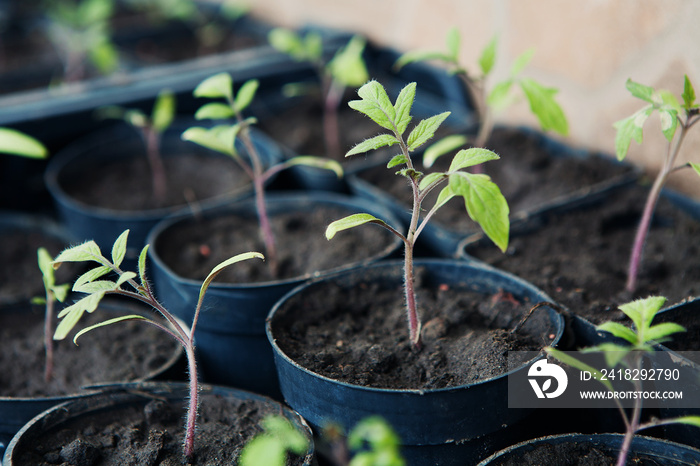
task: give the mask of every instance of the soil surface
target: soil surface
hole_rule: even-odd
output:
[[[121,160],[99,165],[99,174],[95,174],[92,170],[73,175],[61,181],[62,188],[71,196],[83,204],[124,211],[137,211],[184,205],[243,190],[250,185],[250,181],[231,158],[192,153],[164,157],[167,182],[167,196],[161,203],[153,196],[151,172],[147,160],[143,157]]]
[[[567,307],[573,312],[595,323],[610,320],[621,320],[624,316],[616,307],[633,299],[654,295],[667,296],[669,305],[689,297],[700,295],[700,247],[697,242],[700,232],[700,222],[683,212],[666,199],[661,199],[657,207],[653,223],[646,243],[636,292],[632,295],[624,290],[631,247],[648,189],[644,186],[635,186],[612,194],[606,201],[592,206],[546,215],[544,226],[524,235],[513,234],[505,255],[488,243],[473,245],[465,250],[472,256],[524,278],[542,289],[557,302]]]
[[[306,276],[372,257],[385,251],[397,240],[389,231],[375,225],[366,225],[338,233],[330,242],[325,237],[325,230],[329,223],[353,213],[339,208],[320,205],[307,212],[285,212],[271,217],[272,228],[276,238],[279,267],[279,274],[273,277],[267,263],[256,260],[243,261],[225,270],[217,277],[217,281],[233,283],[247,283]],[[196,222],[184,222],[163,232],[154,246],[158,254],[169,267],[180,276],[202,281],[217,264],[230,257],[248,251],[265,251],[260,235],[256,217],[220,216]]]
[[[183,456],[185,403],[167,402],[157,397],[150,398],[145,393],[142,402],[125,405],[119,410],[100,411],[80,419],[71,421],[42,435],[40,439],[31,439],[21,446],[31,443],[31,451],[23,451],[15,464],[43,466],[65,464],[87,466],[137,466],[171,466],[189,464],[203,466],[235,465],[241,449],[253,436],[261,431],[258,422],[267,415],[281,414],[276,406],[251,400],[230,399],[203,391],[201,398],[193,463],[185,462]],[[303,465],[303,458],[292,455],[288,460],[289,465]]]
[[[538,351],[554,338],[544,313],[535,313],[517,333],[510,332],[525,316],[534,303],[518,302],[509,293],[487,296],[469,291],[467,283],[454,288],[444,284],[429,284],[422,281],[423,270],[420,266],[417,270],[417,298],[423,324],[421,349],[414,350],[409,342],[403,293],[400,285],[389,287],[375,281],[348,288],[335,285],[315,287],[314,291],[293,297],[278,311],[273,322],[273,333],[282,351],[302,366],[316,373],[348,383],[379,388],[408,389],[435,389],[464,385],[502,374],[508,369],[507,351]]]
[[[75,330],[64,341],[54,341],[54,377],[48,386],[44,381],[44,372],[45,355],[43,343],[43,309],[38,306],[32,309],[7,310],[0,314],[0,339],[3,350],[0,354],[0,370],[6,376],[0,377],[0,396],[23,397],[57,396],[78,393],[81,386],[98,383],[131,381],[141,378],[162,367],[174,354],[178,347],[177,342],[163,332],[142,322],[125,322],[89,332],[81,337],[77,347],[72,340]],[[135,308],[117,313],[103,307],[90,314],[86,314],[76,327],[76,331],[106,319],[107,317],[134,313]]]
[[[581,189],[587,188],[612,178],[631,173],[632,169],[628,166],[614,164],[608,157],[586,152],[585,157],[563,156],[557,155],[552,148],[541,143],[542,134],[534,132],[526,132],[516,128],[497,128],[486,147],[498,154],[502,159],[483,164],[481,168],[500,188],[510,207],[511,215],[525,210],[529,210]],[[398,176],[387,176],[387,166],[383,163],[357,173],[360,178],[381,189],[399,202],[404,203],[411,199],[410,188],[405,178]],[[463,198],[454,198],[439,210],[431,221],[455,232],[473,231],[479,228],[467,215]],[[454,155],[447,154],[437,160],[433,167],[425,168],[420,158],[416,157],[418,170],[428,173],[447,171]],[[439,189],[424,201],[423,206],[426,210],[433,206]]]

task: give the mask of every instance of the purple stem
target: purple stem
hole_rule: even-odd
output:
[[[166,179],[165,170],[159,147],[160,139],[160,134],[151,127],[143,127],[143,133],[146,144],[147,155],[152,175],[153,193],[155,199],[158,205],[162,205],[165,200],[167,186]]]
[[[185,456],[188,460],[192,458],[194,451],[194,441],[195,437],[196,421],[198,413],[199,399],[199,392],[196,361],[194,350],[194,346],[192,343],[192,338],[191,336],[185,348],[188,362],[189,374],[189,401],[186,422],[186,428],[184,448],[184,452]]]

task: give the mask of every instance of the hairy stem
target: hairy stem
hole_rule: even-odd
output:
[[[52,379],[54,363],[54,350],[53,335],[54,293],[47,289],[46,296],[46,300],[44,326],[45,365],[44,370],[44,380],[47,384]]]
[[[163,205],[165,198],[167,188],[165,170],[162,158],[160,154],[160,133],[151,127],[144,127],[143,130],[149,164],[151,170],[153,194],[155,200],[158,205]]]
[[[190,338],[189,344],[185,346],[186,354],[188,362],[189,376],[189,401],[186,422],[186,426],[184,446],[184,452],[185,456],[188,460],[192,458],[194,451],[194,444],[196,425],[196,421],[198,413],[199,399],[199,391],[196,362],[194,350],[194,346]]]

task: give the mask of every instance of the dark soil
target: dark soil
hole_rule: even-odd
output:
[[[44,381],[43,310],[38,307],[31,309],[5,310],[0,316],[0,338],[3,350],[0,354],[0,370],[4,375],[0,379],[0,396],[30,397],[58,396],[78,393],[81,386],[98,383],[131,381],[142,378],[161,368],[174,355],[178,345],[172,338],[156,328],[141,322],[124,322],[90,332],[81,337],[77,347],[72,340],[74,331],[64,341],[55,341],[55,360],[54,377],[48,386]],[[114,312],[102,306],[92,314],[86,314],[76,327],[76,331],[107,318],[134,312],[135,308]]]
[[[374,225],[368,225],[341,232],[328,242],[324,235],[328,223],[354,213],[342,209],[320,205],[308,211],[292,211],[271,216],[272,227],[276,238],[279,267],[279,274],[273,277],[267,264],[257,260],[243,261],[225,270],[217,277],[217,281],[233,283],[248,283],[307,276],[319,271],[324,271],[369,258],[383,253],[396,239],[389,231]],[[220,262],[235,255],[249,251],[264,252],[256,217],[227,216],[205,219],[201,221],[181,223],[163,232],[154,246],[162,259],[175,273],[183,277],[201,280]]]
[[[273,334],[281,350],[300,365],[318,374],[348,383],[379,388],[410,389],[436,389],[463,385],[500,375],[507,371],[507,351],[538,351],[555,337],[547,330],[545,314],[534,314],[520,332],[509,332],[532,307],[532,303],[518,302],[509,293],[486,296],[470,291],[466,284],[453,288],[445,284],[424,285],[419,277],[417,297],[421,314],[423,347],[418,350],[412,348],[408,338],[408,330],[401,286],[388,287],[377,282],[363,282],[360,286],[349,288],[330,284],[296,296],[285,303],[273,320]],[[418,267],[417,277],[425,273]]]
[[[151,172],[145,157],[131,158],[100,165],[98,174],[94,172],[94,167],[85,172],[75,174],[60,182],[66,192],[80,202],[88,205],[124,211],[136,211],[175,206],[181,206],[242,190],[249,185],[250,181],[231,158],[191,153],[164,157],[168,191],[164,202],[157,202],[153,195]]]
[[[57,465],[104,466],[171,466],[187,464],[183,457],[185,403],[166,402],[156,397],[150,398],[145,393],[142,402],[122,406],[119,410],[101,411],[81,419],[72,421],[22,445],[25,449],[31,442],[31,451],[23,451],[15,464],[43,466]],[[242,448],[255,434],[261,431],[258,422],[267,415],[281,414],[275,405],[261,403],[254,400],[243,400],[227,398],[203,391],[200,406],[193,465],[206,466],[235,465]],[[287,464],[296,465],[303,464],[303,458],[292,455]]]
[[[467,252],[474,257],[524,278],[542,289],[557,302],[567,307],[573,312],[595,323],[608,320],[619,320],[624,316],[616,307],[633,299],[654,295],[667,296],[669,305],[700,294],[700,247],[697,242],[700,232],[700,223],[664,199],[659,202],[652,227],[646,242],[637,291],[633,296],[624,291],[628,262],[635,232],[648,191],[647,187],[635,186],[616,193],[604,202],[593,206],[552,213],[545,217],[545,225],[529,234],[512,236],[507,253],[503,254],[487,242],[468,247]]]
[[[542,144],[542,135],[534,132],[526,132],[516,128],[496,128],[487,148],[500,155],[501,159],[483,164],[482,170],[498,185],[509,204],[511,215],[551,202],[560,197],[616,177],[631,173],[632,169],[628,166],[613,164],[607,157],[587,152],[585,157],[563,156],[557,155],[552,148]],[[383,163],[357,173],[360,178],[381,189],[399,202],[406,203],[411,199],[410,188],[404,178],[387,176],[387,166]],[[432,220],[450,230],[464,232],[476,230],[477,226],[467,215],[463,198],[454,198],[440,209]],[[433,167],[424,168],[422,162],[418,161],[417,168],[425,173],[448,171],[452,156],[448,154],[440,158]],[[434,195],[425,199],[423,206],[426,210],[432,207],[439,190],[435,190]]]

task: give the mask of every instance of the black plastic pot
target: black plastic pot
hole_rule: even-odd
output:
[[[65,435],[64,429],[70,428],[71,423],[83,417],[96,416],[112,417],[121,410],[137,407],[144,408],[148,402],[156,399],[172,403],[183,402],[187,397],[187,383],[140,383],[109,386],[106,391],[88,398],[82,398],[66,402],[45,411],[26,424],[11,441],[3,458],[3,466],[19,465],[17,458],[22,450],[30,450],[35,439],[57,434]],[[201,385],[200,397],[214,396],[235,401],[251,401],[275,414],[283,416],[291,422],[293,426],[305,436],[309,442],[309,446],[304,456],[304,465],[314,464],[315,452],[310,428],[300,416],[283,405],[265,397],[252,393],[219,386]]]
[[[291,306],[290,301],[297,303],[308,293],[322,289],[329,282],[346,289],[354,289],[362,283],[385,283],[394,287],[401,285],[403,263],[398,261],[386,261],[326,277],[298,287],[280,299],[269,315],[266,329],[268,338],[273,347],[282,392],[287,403],[304,417],[314,429],[320,429],[326,422],[337,422],[348,431],[360,420],[371,415],[380,415],[395,429],[401,441],[402,452],[412,465],[447,464],[472,464],[487,455],[481,440],[502,431],[512,439],[514,434],[506,429],[525,419],[533,411],[528,409],[508,409],[507,374],[485,379],[477,383],[442,389],[390,389],[372,388],[340,382],[312,372],[289,358],[277,344],[278,332],[284,331],[276,321],[279,315]],[[416,262],[416,268],[425,269],[425,281],[435,284],[447,284],[450,288],[481,292],[487,295],[500,292],[511,293],[517,299],[537,303],[550,300],[545,294],[525,281],[487,266],[451,260],[421,260]],[[563,318],[550,308],[545,307],[536,327],[548,344],[556,345],[563,333]],[[534,360],[520,366],[515,371],[525,370]]]
[[[61,218],[75,240],[82,241],[93,238],[103,250],[109,250],[115,239],[126,229],[130,229],[127,259],[135,260],[145,243],[148,232],[161,220],[167,217],[189,214],[193,210],[204,210],[229,203],[252,195],[252,184],[248,182],[241,186],[231,186],[229,191],[208,199],[202,199],[193,206],[181,205],[138,211],[117,210],[96,205],[87,205],[71,196],[65,188],[82,177],[99,176],[99,168],[112,161],[141,157],[146,159],[144,142],[136,130],[125,125],[116,125],[108,130],[97,133],[68,147],[51,159],[45,175],[46,185],[52,195]],[[193,143],[181,140],[180,135],[190,125],[184,120],[172,126],[163,136],[161,152],[165,158],[191,153],[224,160],[228,157],[203,148]],[[275,143],[257,130],[252,136],[265,165],[271,165],[281,160],[282,155]],[[231,159],[231,166],[237,168],[236,163]],[[192,121],[191,125],[201,125]]]
[[[78,392],[57,396],[35,397],[9,397],[0,395],[0,448],[7,445],[10,439],[29,421],[38,414],[63,402],[94,397],[100,391],[92,387],[88,387]],[[180,364],[184,355],[181,345],[175,345],[173,353],[167,358],[161,366],[135,379],[126,382],[138,382],[167,378],[182,374]],[[120,303],[106,301],[97,312],[115,312],[120,311],[120,315],[124,315],[126,309],[130,313],[134,313],[134,309],[129,308]],[[2,311],[6,315],[10,313],[28,313],[27,309],[18,307],[13,309],[6,309]],[[123,341],[116,344],[124,345]],[[69,340],[66,344],[73,344]],[[90,351],[86,346],[85,351]],[[60,365],[60,360],[55,362]]]
[[[378,254],[362,258],[334,270],[323,270],[288,279],[255,283],[225,283],[215,280],[208,289],[203,308],[196,330],[197,349],[204,379],[209,382],[230,385],[278,397],[279,389],[271,349],[265,336],[265,318],[275,302],[288,291],[314,277],[340,270],[350,269],[382,259],[398,249],[400,242],[397,238]],[[177,275],[163,260],[159,253],[159,238],[171,228],[193,220],[186,218],[166,220],[157,225],[148,236],[149,256],[152,263],[151,276],[158,294],[166,308],[187,322],[191,322],[202,282]],[[270,193],[267,197],[269,215],[273,216],[291,211],[306,212],[323,205],[347,209],[349,213],[367,212],[384,219],[393,226],[398,223],[391,213],[361,200],[330,193],[295,194],[291,193]],[[248,219],[256,219],[254,203],[250,201],[242,201],[225,208],[208,213],[206,217],[227,216],[238,216]],[[323,232],[309,232],[324,241]]]
[[[543,437],[517,444],[499,452],[480,462],[478,466],[491,466],[516,464],[529,465],[542,465],[542,462],[527,462],[520,456],[528,453],[541,446],[554,450],[556,446],[572,443],[582,445],[581,451],[584,455],[594,449],[613,458],[617,457],[623,438],[622,434],[596,434],[592,435],[574,434],[565,434],[557,436]],[[631,447],[631,455],[635,455],[645,464],[661,464],[669,466],[694,465],[700,461],[700,451],[687,446],[655,438],[640,436],[634,436]],[[562,458],[555,453],[551,456],[552,462],[547,464],[561,464]],[[570,460],[575,460],[574,458],[566,457]]]
[[[520,198],[528,194],[537,192],[538,186],[534,185],[527,190],[521,187],[519,192],[506,197],[511,207],[511,222],[515,224],[512,228],[516,228],[517,224],[541,211],[556,206],[571,206],[584,205],[598,200],[610,191],[632,183],[638,179],[640,171],[628,163],[621,163],[610,157],[600,153],[593,154],[587,151],[571,147],[540,132],[527,128],[520,127],[512,129],[523,134],[539,147],[546,158],[554,162],[561,160],[576,164],[579,160],[582,164],[588,160],[599,159],[604,164],[619,168],[621,172],[608,175],[596,183],[577,189],[566,187],[557,195],[535,204],[521,203]],[[474,235],[480,237],[481,231],[475,222],[466,227],[447,223],[437,214],[420,234],[419,242],[439,257],[454,258],[461,256],[461,243]],[[385,168],[387,160],[364,163],[346,176],[351,192],[380,203],[395,211],[404,221],[409,222],[410,209],[406,206],[410,198],[410,191],[406,190],[406,197],[400,200],[363,178],[363,174],[372,169],[383,168],[389,176],[392,172]],[[510,161],[504,158],[491,163],[506,166]],[[425,209],[430,208],[435,199],[425,201]],[[462,198],[449,201],[463,204]],[[420,153],[415,156],[416,160],[423,158]],[[424,172],[429,173],[435,169],[427,168]],[[505,193],[508,186],[500,186]],[[463,213],[465,220],[467,216],[466,209]],[[488,164],[485,172],[488,174]]]

